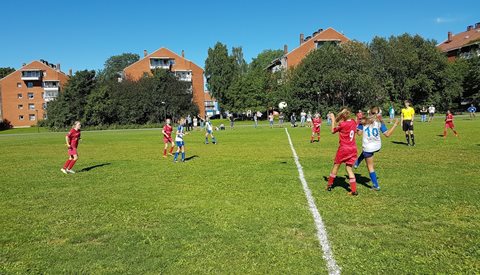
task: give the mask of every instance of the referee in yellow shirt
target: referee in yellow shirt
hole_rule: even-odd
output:
[[[405,133],[407,144],[409,146],[415,146],[415,142],[413,130],[414,130],[413,125],[414,117],[415,113],[414,109],[410,106],[410,101],[406,101],[404,102],[405,106],[406,107],[401,110],[401,124]]]

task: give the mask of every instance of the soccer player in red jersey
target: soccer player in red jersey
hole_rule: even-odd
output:
[[[453,121],[454,117],[450,110],[447,110],[447,112],[445,122],[445,126],[443,136],[444,134],[444,139],[446,139],[447,133],[447,128],[451,128],[457,138],[458,136],[458,134],[455,128]]]
[[[356,115],[357,120],[356,121],[356,122],[358,126],[361,122],[363,118],[363,114],[362,110],[359,110],[357,114]]]
[[[316,112],[315,116],[312,121],[313,123],[312,132],[311,136],[310,143],[313,143],[314,141],[314,135],[317,134],[317,142],[321,141],[320,140],[320,127],[322,123],[322,121],[319,114],[317,113]]]
[[[351,191],[347,194],[355,196],[358,195],[356,187],[356,179],[352,167],[356,160],[357,152],[357,148],[355,140],[355,137],[357,126],[356,120],[351,119],[351,113],[346,107],[336,116],[331,113],[331,118],[332,122],[331,129],[332,134],[339,133],[339,146],[334,160],[334,164],[329,177],[327,188],[328,192],[332,190],[332,186],[338,172],[339,166],[345,162],[347,174],[348,173]],[[334,126],[338,123],[337,127]]]
[[[173,156],[173,152],[175,144],[173,141],[172,136],[173,127],[171,125],[171,121],[170,119],[166,119],[166,123],[163,128],[162,131],[163,136],[164,148],[163,157],[165,158],[167,157],[167,153],[168,145],[171,144],[170,150],[168,154],[168,155]]]
[[[66,144],[68,148],[68,152],[69,158],[65,163],[62,169],[61,170],[64,174],[68,174],[69,173],[73,174],[75,173],[72,169],[78,159],[78,152],[77,154],[78,143],[80,139],[81,134],[80,130],[81,126],[81,124],[79,121],[75,121],[75,122],[72,128],[66,136]]]

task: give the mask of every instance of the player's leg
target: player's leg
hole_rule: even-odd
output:
[[[365,159],[366,161],[368,171],[373,184],[373,189],[376,190],[380,190],[380,189],[377,178],[376,173],[374,169],[374,159],[373,154],[372,156]]]
[[[329,176],[327,187],[327,190],[330,191],[332,190],[332,186],[338,172],[339,166],[340,168],[340,163],[335,163],[333,166],[333,167]]]
[[[169,155],[172,156],[173,156],[173,151],[175,146],[175,142],[174,144],[173,140],[170,140],[170,146]]]
[[[356,180],[355,175],[353,171],[352,166],[351,164],[346,164],[346,168],[347,174],[348,172],[350,186],[351,192],[347,193],[350,195],[354,196],[358,195],[356,183]]]
[[[177,142],[179,141],[175,142],[177,143],[177,149],[174,155],[174,162],[177,162],[179,152],[181,151],[182,146],[181,142]]]
[[[163,157],[165,158],[167,157],[167,153],[168,145],[169,144],[168,141],[164,141],[164,146]]]
[[[67,169],[67,172],[71,173],[75,173],[72,169],[78,159],[78,154],[74,154],[73,157],[73,158],[70,163]]]
[[[73,159],[73,156],[71,155],[69,155],[69,157],[65,163],[61,170],[64,174],[67,174],[68,173],[67,170],[70,164]]]
[[[310,141],[310,143],[313,143],[315,133],[313,132],[315,131],[312,131]]]
[[[358,168],[358,167],[365,158],[364,153],[363,151],[362,151],[355,162],[353,166],[355,169]]]
[[[444,128],[443,134],[444,140],[446,138],[447,134],[447,126],[446,124]]]
[[[180,160],[183,162],[185,162],[185,145],[182,145],[181,152],[182,159]]]
[[[212,143],[215,144],[217,143],[215,136],[213,135],[213,131],[210,135],[212,140]]]
[[[207,132],[205,134],[205,144],[206,144],[210,143],[208,141],[208,136],[209,134],[207,129]]]
[[[411,130],[410,131],[410,137],[412,144],[412,146],[415,146],[415,142],[414,133],[413,129]]]

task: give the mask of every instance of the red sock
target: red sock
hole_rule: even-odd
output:
[[[357,191],[356,188],[356,178],[351,178],[349,179],[350,185],[350,187],[352,192],[356,192]]]
[[[328,181],[328,186],[332,186],[334,181],[336,177],[336,175],[332,174],[331,173]]]
[[[320,136],[317,136],[317,140],[320,141]]]
[[[170,149],[169,153],[170,151],[170,154],[172,154],[174,149],[173,145]]]
[[[71,170],[75,164],[76,162],[76,160],[71,160],[69,166],[68,165],[68,170]]]
[[[311,141],[313,141],[314,137],[312,135],[311,137]]]
[[[69,158],[65,163],[63,167],[63,169],[67,169],[70,164],[71,160]]]
[[[167,153],[167,149],[164,149],[164,151],[163,155],[166,156]]]

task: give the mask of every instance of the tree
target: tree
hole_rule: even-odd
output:
[[[10,74],[16,71],[14,70],[16,69],[9,67],[3,67],[1,68],[0,69],[0,79],[1,79]]]
[[[122,53],[124,54],[116,55],[112,56],[105,61],[104,68],[99,74],[99,79],[103,81],[104,80],[108,80],[117,79],[117,75],[122,72],[125,68],[139,60],[140,56],[138,54],[128,53]]]
[[[236,76],[237,75],[242,75],[246,74],[248,69],[248,65],[244,59],[242,47],[233,47],[231,56],[233,60],[234,64],[234,68]]]
[[[235,75],[234,61],[232,57],[228,55],[227,46],[219,42],[217,42],[212,50],[212,48],[208,48],[208,56],[205,62],[205,74],[207,82],[207,86],[211,94],[219,103],[221,108],[229,105],[228,98],[227,100],[226,95]]]
[[[463,95],[464,98],[470,98],[474,101],[478,102],[480,99],[480,57],[478,56],[469,59],[465,61],[466,65],[465,74],[462,82],[463,90],[464,90]]]

